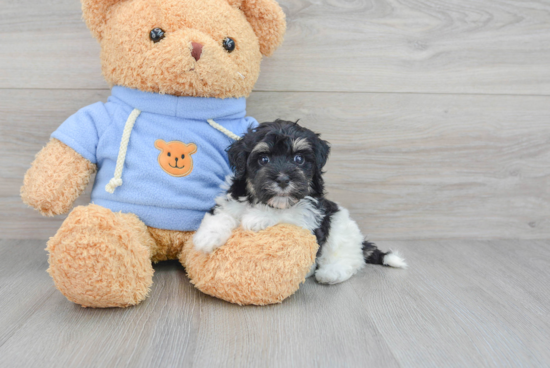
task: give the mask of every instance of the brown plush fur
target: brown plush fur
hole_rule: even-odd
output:
[[[200,290],[205,293],[230,302],[242,305],[263,305],[279,303],[297,291],[314,262],[318,246],[316,239],[308,230],[285,224],[281,224],[256,233],[237,229],[225,245],[209,255],[196,251],[191,241],[186,244],[182,253],[182,261],[193,284]]]
[[[87,206],[80,206],[74,209],[53,238],[49,239],[48,246],[50,267],[48,271],[53,278],[57,288],[70,300],[85,307],[125,307],[137,304],[147,297],[152,282],[153,270],[151,261],[155,262],[170,259],[178,259],[184,244],[190,240],[193,232],[180,232],[149,228],[133,214],[114,213],[110,210],[97,205],[92,204]]]
[[[103,73],[109,84],[127,86],[145,91],[184,96],[217,97],[221,98],[249,96],[258,77],[262,53],[269,56],[282,41],[286,25],[283,12],[274,0],[244,0],[240,3],[233,1],[233,6],[226,0],[83,0],[83,13],[88,25],[101,44]],[[157,27],[165,30],[165,38],[154,44],[149,37],[150,30]],[[200,59],[196,61],[191,55],[191,41],[204,45]],[[222,48],[222,42],[227,36],[235,40],[236,48],[231,54]]]
[[[194,233],[191,231],[185,232],[166,230],[149,227],[149,231],[155,243],[155,249],[152,255],[152,261],[156,262],[168,260],[175,260],[180,258],[181,251],[186,243],[190,241]]]
[[[48,245],[50,267],[48,271],[54,280],[56,287],[70,300],[83,306],[94,307],[125,307],[137,304],[147,297],[152,281],[153,272],[150,249],[154,247],[154,242],[146,227],[134,214],[117,214],[100,206],[92,205],[80,206],[74,209],[64,222],[56,235],[49,240]]]
[[[285,14],[276,2],[267,0],[244,0],[240,6],[259,39],[261,53],[265,56],[271,56],[278,46],[282,43],[284,35],[286,29]]]
[[[153,269],[151,263],[171,259],[179,259],[184,266],[193,284],[205,293],[239,305],[264,305],[278,303],[294,293],[305,280],[305,276],[314,262],[318,246],[315,238],[309,231],[290,225],[279,225],[254,234],[238,228],[225,246],[208,255],[195,251],[192,241],[193,232],[182,232],[148,228],[133,214],[114,213],[108,209],[92,204],[75,208],[64,222],[56,235],[49,240],[48,245],[50,267],[48,271],[53,278],[57,288],[70,300],[85,307],[125,307],[137,304],[146,298],[152,283]]]
[[[52,216],[66,213],[71,209],[74,202],[81,194],[89,183],[90,177],[96,172],[96,166],[77,153],[72,149],[56,139],[52,139],[38,154],[24,178],[24,184],[20,191],[23,202],[33,207],[46,216]]]
[[[317,248],[315,237],[305,230],[287,225],[281,225],[255,234],[237,230],[227,244],[208,256],[195,252],[192,243],[193,232],[180,232],[149,228],[133,214],[114,213],[108,209],[92,204],[74,209],[48,244],[50,272],[58,289],[71,301],[88,307],[124,307],[136,304],[146,298],[152,283],[153,270],[151,262],[177,258],[186,266],[193,283],[204,292],[235,303],[261,305],[280,302],[297,290],[314,261]],[[100,42],[103,73],[109,83],[151,92],[177,95],[226,98],[249,96],[258,77],[262,55],[269,56],[282,41],[285,28],[284,14],[274,0],[82,0],[84,17],[91,31]],[[38,155],[25,176],[21,194],[24,202],[49,216],[68,212],[89,181],[97,167],[63,144],[53,138]],[[149,38],[150,30],[158,27],[165,31],[165,38],[154,44]],[[203,44],[202,53],[198,62],[191,55],[191,42]],[[236,43],[236,49],[230,54],[222,46],[222,40],[230,36]]]

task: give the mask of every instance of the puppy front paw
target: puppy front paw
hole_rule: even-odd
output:
[[[252,213],[250,214],[246,214],[243,216],[241,225],[243,229],[249,231],[258,232],[272,226],[278,224],[269,218],[261,215],[261,214]]]
[[[210,253],[221,246],[225,244],[231,235],[231,231],[225,231],[222,229],[213,229],[199,228],[199,230],[194,234],[193,239],[194,246],[196,250],[206,253]]]
[[[344,266],[335,264],[331,264],[320,268],[315,272],[315,277],[318,282],[324,284],[335,284],[343,282],[349,279],[355,273],[351,267]]]

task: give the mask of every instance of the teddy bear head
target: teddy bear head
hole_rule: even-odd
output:
[[[262,55],[270,56],[282,41],[286,26],[284,14],[275,0],[82,0],[83,15],[88,27],[101,44],[101,58],[103,74],[111,85],[120,85],[145,91],[180,96],[192,96],[226,98],[231,97],[245,97],[249,95],[258,77]]]

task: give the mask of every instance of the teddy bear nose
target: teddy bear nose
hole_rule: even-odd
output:
[[[199,43],[193,42],[192,43],[192,49],[191,54],[193,58],[197,61],[199,61],[200,57],[201,57],[203,45]]]

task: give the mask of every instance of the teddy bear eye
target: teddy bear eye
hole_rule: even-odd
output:
[[[231,38],[228,37],[223,40],[222,44],[225,50],[229,53],[233,52],[236,46],[235,41]]]
[[[167,154],[168,157],[171,157],[171,153],[169,151]]]
[[[183,153],[181,156],[181,159],[184,159],[185,157],[185,156]]]
[[[156,43],[162,40],[165,36],[165,32],[160,28],[154,28],[150,33],[150,39],[155,43]]]

